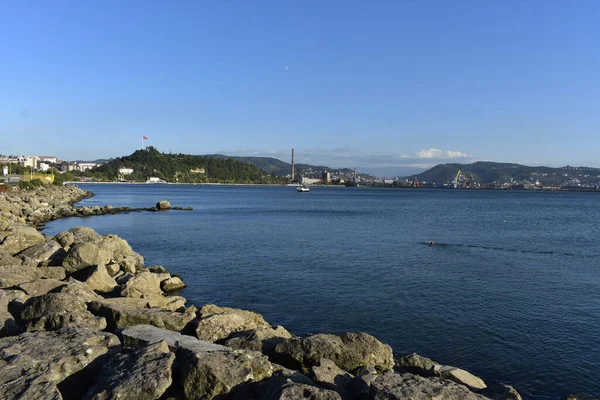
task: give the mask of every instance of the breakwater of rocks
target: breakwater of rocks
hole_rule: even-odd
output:
[[[511,386],[486,382],[462,369],[443,365],[415,354],[395,358],[391,347],[366,333],[352,332],[339,335],[321,334],[298,337],[281,326],[272,325],[260,315],[251,311],[210,305],[193,305],[176,293],[186,286],[181,278],[162,267],[145,265],[143,256],[135,252],[124,239],[112,234],[103,236],[86,227],[77,227],[47,238],[34,227],[63,216],[104,214],[131,211],[116,207],[81,208],[72,205],[91,194],[75,187],[45,187],[26,192],[14,191],[0,195],[0,398],[45,399],[332,399],[521,399],[520,395]],[[139,210],[157,211],[171,208],[167,202],[160,202],[154,207]]]

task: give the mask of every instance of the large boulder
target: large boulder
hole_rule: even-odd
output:
[[[195,317],[195,309],[183,312],[179,312],[158,308],[143,308],[136,305],[128,304],[126,299],[113,299],[115,301],[93,301],[88,305],[89,309],[94,315],[105,317],[110,331],[117,329],[121,329],[140,324],[150,325],[175,331],[182,331]]]
[[[177,291],[185,288],[186,284],[178,277],[171,277],[161,282],[161,288],[164,292],[168,292]]]
[[[171,209],[171,205],[169,201],[165,200],[160,200],[162,201],[157,202],[156,207],[159,210],[167,210]]]
[[[46,330],[48,331],[57,330],[68,326],[82,328],[88,328],[94,330],[101,330],[106,328],[106,320],[102,317],[96,317],[88,311],[85,303],[74,295],[69,293],[48,293],[41,296],[31,298],[27,300],[21,313],[20,318],[26,326],[28,331]]]
[[[371,395],[373,400],[393,400],[400,399],[423,400],[437,399],[452,400],[483,400],[488,398],[472,392],[466,387],[448,380],[435,377],[427,378],[407,373],[401,374],[391,372],[387,372],[376,379],[371,383]]]
[[[166,277],[161,274],[156,274],[149,271],[141,271],[137,273],[125,283],[124,287],[121,291],[121,296],[137,298],[146,298],[156,296],[162,296],[163,294],[161,287],[161,279]]]
[[[63,267],[66,269],[67,273],[73,273],[85,268],[96,265],[101,264],[101,257],[100,250],[96,244],[89,242],[80,242],[73,244],[63,262]]]
[[[36,244],[45,242],[44,236],[33,227],[24,226],[20,226],[7,234],[0,244],[0,250],[5,250],[12,255],[16,254]]]
[[[47,267],[39,267],[38,270],[40,277],[44,279],[49,279],[62,280],[66,278],[66,272],[64,268],[60,266],[49,266]]]
[[[59,250],[63,250],[62,246],[57,242],[53,240],[49,240],[29,247],[26,249],[18,253],[18,255],[24,255],[28,257],[37,263],[41,263],[52,258]]]
[[[160,328],[150,325],[136,325],[131,327],[127,328],[122,331],[123,343],[126,347],[133,348],[138,348],[148,346],[163,341],[168,345],[171,351],[175,352],[180,348],[197,349],[201,348],[207,351],[216,351],[220,350],[225,351],[229,349],[224,346],[200,340],[194,337],[165,329]]]
[[[91,288],[84,283],[79,281],[72,278],[69,278],[64,285],[54,290],[53,292],[68,293],[75,295],[79,300],[87,303],[93,301],[99,301],[104,300],[103,297],[94,292]]]
[[[500,383],[494,383],[489,385],[486,389],[478,391],[479,393],[491,399],[496,400],[522,400],[521,396],[515,388],[509,385]]]
[[[18,285],[22,283],[29,282],[37,279],[40,277],[40,273],[36,267],[29,265],[5,265],[0,267],[0,288],[6,288]]]
[[[469,387],[475,389],[485,389],[487,386],[483,380],[465,370],[455,367],[442,365],[427,358],[414,353],[402,357],[397,363],[397,366],[408,372],[427,377],[430,376],[434,376],[451,380],[455,382]]]
[[[70,274],[84,268],[101,264],[108,265],[106,264],[117,263],[124,269],[131,268],[135,270],[143,267],[143,257],[133,251],[127,242],[115,235],[110,234],[104,237],[86,230],[80,229],[62,264]],[[90,239],[81,241],[82,237]]]
[[[454,381],[455,382],[466,386],[473,389],[485,389],[487,386],[484,381],[480,378],[474,375],[469,372],[459,368],[450,366],[440,366],[435,369],[436,376]]]
[[[301,400],[305,399],[316,400],[341,400],[342,398],[338,393],[332,390],[320,388],[318,387],[306,384],[289,382],[274,390],[262,394],[259,398],[259,400]]]
[[[353,382],[354,376],[338,367],[334,362],[326,358],[322,358],[319,363],[319,364],[312,367],[309,375],[313,380],[313,381],[318,383],[322,386],[329,389],[334,390],[342,395],[343,398],[350,398],[354,390],[352,386]]]
[[[64,282],[59,280],[53,279],[38,279],[33,281],[20,284],[18,288],[26,293],[30,296],[39,296],[45,294],[58,288],[66,284]]]
[[[164,340],[160,342],[123,354],[117,354],[104,365],[98,379],[86,394],[85,399],[98,400],[112,399],[143,400],[159,399],[172,383],[171,371],[175,357]]]
[[[367,366],[375,367],[379,371],[385,371],[391,369],[394,365],[392,350],[390,346],[382,343],[372,336],[365,333],[345,333],[339,336],[327,334],[319,334],[301,338],[288,339],[276,345],[272,355],[274,361],[289,368],[307,370],[311,367],[318,364],[323,357],[333,361],[341,368],[350,372],[360,367]]]
[[[211,304],[203,306],[198,313],[198,320],[196,328],[196,334],[199,339],[214,342],[228,338],[233,333],[250,330],[255,330],[261,328],[270,328],[270,325],[266,322],[262,316],[256,313],[244,310],[224,307],[220,307]]]
[[[117,282],[110,276],[104,264],[99,264],[99,265],[90,267],[85,269],[78,272],[76,278],[87,284],[91,289],[101,293],[110,293],[117,286]]]
[[[82,396],[94,380],[106,356],[112,355],[120,349],[120,343],[117,337],[109,333],[91,331],[86,329],[65,328],[59,331],[49,332],[30,332],[15,336],[0,339],[0,386],[3,398],[9,399],[60,398],[54,387],[58,386],[63,393],[69,393],[71,398],[78,398]]]
[[[60,244],[63,248],[67,248],[73,244],[74,240],[74,236],[73,232],[63,231],[61,231],[61,232],[54,236],[52,239]]]
[[[272,375],[273,368],[267,357],[257,352],[227,349],[212,350],[202,343],[195,346],[180,347],[178,351],[178,360],[180,360],[180,379],[186,399],[212,399],[217,396],[227,394],[240,385],[247,383],[260,381]]]
[[[20,265],[21,264],[21,260],[17,257],[13,257],[8,251],[0,249],[0,266]]]
[[[234,333],[223,343],[227,346],[236,349],[240,349],[258,351],[269,356],[272,352],[276,345],[293,336],[282,326],[275,326],[266,328],[262,327],[254,330],[250,330]]]

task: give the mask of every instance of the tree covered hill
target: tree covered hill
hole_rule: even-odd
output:
[[[128,156],[113,159],[102,165],[90,170],[95,177],[105,180],[115,180],[120,177],[119,168],[132,168],[134,173],[124,176],[127,180],[140,181],[145,181],[150,177],[156,177],[169,182],[192,183],[245,183],[280,184],[287,183],[286,179],[279,178],[269,174],[254,165],[232,159],[221,159],[210,157],[181,154],[170,154],[162,153],[153,147],[149,147],[145,150],[138,150]]]
[[[241,156],[231,156],[220,154],[211,154],[204,157],[212,157],[222,159],[233,159],[242,162],[246,162],[254,165],[262,169],[266,172],[274,175],[283,177],[291,174],[291,164],[271,157],[259,157],[251,156],[247,157]],[[311,177],[320,177],[322,172],[337,172],[337,169],[325,166],[317,166],[308,164],[296,163],[295,166],[295,173],[299,175]],[[342,168],[340,172],[345,175],[349,175],[353,174],[353,170],[349,168]],[[359,174],[363,177],[374,178],[374,176],[367,174]]]
[[[528,166],[511,163],[481,162],[477,162],[470,164],[440,164],[422,173],[416,175],[420,182],[424,182],[442,184],[452,182],[459,170],[473,182],[482,184],[505,183],[534,183],[538,181],[543,185],[569,185],[586,184],[597,185],[600,180],[600,169],[588,167],[576,167],[568,166],[556,168],[540,166]]]

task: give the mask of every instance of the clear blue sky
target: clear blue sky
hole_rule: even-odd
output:
[[[295,146],[299,161],[320,161],[335,167],[372,164],[425,165],[449,159],[508,161],[556,165],[573,164],[600,165],[600,1],[594,0],[361,1],[166,1],[0,1],[0,153],[54,155],[67,159],[92,159],[125,155],[140,147],[142,134],[160,150],[196,154],[211,153],[285,155],[284,150]]]

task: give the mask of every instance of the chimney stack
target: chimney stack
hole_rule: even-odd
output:
[[[295,174],[294,165],[294,149],[292,149],[292,153],[291,170],[291,181],[294,181]]]

